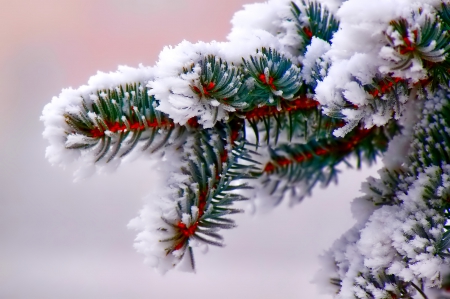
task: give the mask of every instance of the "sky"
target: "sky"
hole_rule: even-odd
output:
[[[31,0],[0,1],[0,91],[0,241],[0,298],[68,298],[212,298],[308,298],[327,299],[310,282],[318,268],[317,257],[352,225],[349,202],[360,194],[358,190],[364,178],[377,172],[375,167],[358,172],[345,169],[338,186],[315,190],[313,196],[293,208],[282,206],[265,215],[236,215],[238,228],[224,232],[226,248],[211,248],[207,254],[196,253],[197,274],[174,272],[161,276],[143,264],[143,257],[132,248],[135,232],[126,228],[128,221],[135,217],[143,204],[142,198],[155,186],[151,181],[157,174],[146,161],[137,161],[121,166],[115,174],[96,176],[74,184],[72,174],[74,169],[51,166],[45,159],[46,142],[42,137],[43,125],[39,119],[43,107],[64,88],[82,85],[99,70],[107,72],[116,70],[118,65],[153,65],[164,46],[177,44],[184,39],[191,41],[224,41],[229,30],[232,14],[250,0]]]

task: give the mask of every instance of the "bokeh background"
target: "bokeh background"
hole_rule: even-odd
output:
[[[341,176],[339,186],[331,186],[325,190],[315,190],[313,196],[294,208],[283,206],[264,216],[236,215],[239,228],[223,232],[227,246],[223,248],[211,248],[207,254],[196,253],[197,274],[173,272],[162,277],[143,265],[143,257],[135,252],[132,245],[136,233],[126,228],[128,221],[136,216],[142,205],[142,197],[154,186],[151,179],[158,175],[144,160],[124,165],[114,174],[98,176],[73,184],[72,168],[52,167],[44,158],[46,142],[42,137],[43,125],[39,120],[43,106],[64,87],[76,87],[83,84],[99,70],[108,72],[116,70],[118,65],[153,65],[164,45],[176,45],[184,39],[194,42],[198,41],[225,40],[233,13],[254,0],[61,0],[0,0],[0,180],[0,298],[85,298],[216,298],[326,298],[310,282],[318,268],[317,257],[338,237],[353,224],[348,203],[357,195],[363,178],[376,173],[376,169],[348,170]]]

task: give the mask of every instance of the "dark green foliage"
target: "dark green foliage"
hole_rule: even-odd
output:
[[[257,108],[246,115],[246,119],[253,130],[256,138],[256,145],[266,143],[266,144],[275,145],[281,140],[291,142],[306,142],[310,140],[324,138],[331,136],[332,132],[342,122],[338,119],[329,117],[322,114],[318,102],[305,97],[301,97],[291,101],[284,101],[280,112],[274,107],[267,107]]]
[[[409,156],[410,163],[408,169],[411,177],[417,177],[420,173],[425,171],[431,167],[435,167],[433,175],[429,175],[432,179],[429,184],[425,189],[423,196],[424,200],[432,208],[439,209],[445,218],[450,220],[450,186],[448,182],[448,178],[450,159],[450,132],[448,128],[450,124],[450,104],[448,91],[441,91],[436,97],[443,98],[439,103],[427,104],[423,107],[426,112],[431,111],[439,111],[436,113],[426,113],[421,121],[423,125],[419,126],[415,132],[414,136],[414,140],[411,145],[411,153]],[[437,245],[437,252],[443,256],[450,256],[450,238],[449,225],[444,227],[445,231],[440,241]]]
[[[415,225],[411,227],[409,232],[405,232],[404,236],[407,242],[412,242],[417,238],[428,241],[435,245],[435,250],[426,249],[428,254],[434,254],[443,256],[447,254],[441,251],[447,251],[449,243],[448,238],[448,234],[444,233],[443,238],[436,237],[436,231],[432,233],[428,228],[438,228],[442,227],[442,218],[433,210],[440,206],[442,201],[439,197],[438,191],[442,185],[441,177],[442,173],[438,168],[435,173],[427,172],[427,178],[431,179],[426,184],[424,190],[420,195],[427,208],[421,207],[422,203],[417,203],[419,211],[411,211],[406,208],[403,209],[414,215],[423,212],[423,216]],[[417,290],[422,296],[422,298],[428,298],[424,293],[424,285],[421,278],[412,279],[406,281],[400,277],[390,274],[388,269],[377,269],[374,276],[371,271],[364,271],[364,273],[359,273],[359,276],[369,283],[374,285],[379,289],[389,289],[390,298],[417,298],[412,296]],[[411,182],[418,178],[406,173],[400,173],[400,176],[393,180],[398,180],[399,186],[391,185],[392,186],[384,185],[386,173],[382,173],[382,179],[378,180],[377,184],[387,190],[390,189],[390,194],[384,194],[386,201],[374,201],[375,204],[384,204],[401,206],[402,202],[397,195],[408,194],[408,188],[411,187]],[[409,256],[398,254],[406,264],[413,264]],[[369,288],[361,288],[360,291],[364,290],[368,297],[374,297],[374,292]],[[417,254],[425,250],[425,248],[416,249]],[[357,200],[371,199],[370,196],[366,196]]]
[[[314,91],[317,86],[317,82],[322,81],[326,76],[328,72],[328,69],[331,65],[329,61],[324,59],[325,58],[321,57],[316,60],[316,61],[314,65],[311,70],[311,80],[308,84],[308,92],[310,93],[314,93]]]
[[[339,21],[325,8],[320,3],[313,1],[308,1],[302,0],[302,4],[306,8],[302,10],[293,2],[291,2],[292,9],[291,10],[295,18],[296,24],[297,22],[298,34],[303,38],[303,43],[301,46],[301,51],[303,54],[306,50],[306,46],[310,44],[312,37],[314,36],[323,40],[330,42],[333,35],[339,28]],[[305,15],[308,19],[308,23],[304,23],[301,18]]]
[[[417,209],[424,214],[418,220],[416,225],[411,228],[412,232],[404,236],[411,242],[417,237],[427,240],[434,246],[433,250],[426,249],[431,254],[446,258],[450,257],[450,226],[446,225],[442,226],[450,217],[450,191],[449,176],[450,170],[449,163],[450,133],[448,129],[450,118],[450,105],[448,91],[441,90],[436,94],[429,94],[422,109],[421,121],[416,124],[406,163],[400,165],[396,168],[383,168],[380,173],[381,179],[370,178],[364,187],[372,191],[359,200],[368,200],[377,205],[403,205],[402,196],[419,196],[421,200],[417,201]],[[384,286],[394,279],[399,292],[395,295],[410,298],[411,288],[408,292],[407,287],[412,287],[425,297],[423,293],[423,286],[420,279],[409,281],[404,281],[398,277],[386,274],[387,269],[380,271],[378,277],[367,277],[364,273],[359,274],[367,281]],[[407,256],[401,256],[406,263],[410,263]],[[406,208],[404,209],[413,215],[418,211],[410,211]],[[420,191],[420,195],[414,193],[410,190]],[[436,228],[435,231],[423,228]],[[440,229],[443,235],[438,234]],[[380,276],[384,278],[380,282]]]
[[[441,28],[445,31],[449,31],[450,29],[450,7],[445,3],[443,3],[442,2],[440,11],[438,13],[439,16],[443,27]]]
[[[166,222],[174,227],[177,231],[174,237],[164,241],[171,241],[171,245],[166,249],[168,253],[187,246],[190,238],[202,241],[211,245],[222,246],[222,237],[216,232],[220,229],[227,229],[235,227],[234,221],[225,216],[242,211],[231,207],[234,202],[247,199],[241,195],[235,194],[235,190],[247,188],[246,184],[235,181],[246,178],[251,178],[250,173],[255,167],[242,164],[240,161],[249,159],[249,155],[245,147],[245,139],[243,122],[234,122],[229,125],[218,124],[215,128],[198,131],[188,137],[184,147],[184,165],[181,170],[183,174],[189,177],[188,182],[180,185],[179,196],[182,200],[178,201],[177,213],[180,220],[184,214],[190,215],[191,222],[188,228],[182,223],[171,223],[167,219]]]
[[[416,175],[424,170],[424,168],[434,165],[440,166],[450,163],[450,133],[448,129],[450,125],[450,106],[448,103],[443,106],[439,114],[428,114],[422,121],[425,123],[431,124],[427,127],[418,129],[415,134],[415,140],[412,145],[412,152],[409,157],[411,165],[410,168],[413,174]],[[435,107],[423,107],[426,109],[432,109]]]
[[[251,99],[251,105],[244,110],[249,111],[262,105],[275,106],[281,110],[281,101],[293,99],[300,89],[302,84],[301,83],[300,69],[296,66],[288,59],[275,50],[263,48],[261,51],[257,50],[256,56],[250,56],[250,60],[243,59],[243,63],[245,68],[245,72],[248,77],[246,84],[253,85],[249,96]]]
[[[275,195],[275,202],[280,202],[286,191],[292,191],[298,200],[302,199],[304,195],[308,195],[316,184],[320,183],[325,186],[333,181],[337,182],[337,176],[340,171],[336,169],[339,164],[344,163],[349,166],[351,165],[348,160],[351,157],[355,157],[357,161],[356,164],[357,168],[361,168],[361,161],[370,165],[386,150],[388,142],[394,134],[398,132],[398,126],[394,123],[391,124],[385,128],[359,129],[355,130],[344,138],[337,138],[329,135],[321,139],[313,139],[305,144],[282,144],[270,150],[271,161],[267,163],[261,174],[263,184],[271,194]],[[301,187],[301,194],[295,194],[299,186]]]
[[[363,86],[368,94],[372,95],[373,99],[370,100],[368,104],[372,111],[376,112],[381,115],[392,114],[392,110],[395,114],[394,117],[398,119],[402,111],[401,106],[405,99],[404,97],[409,96],[411,91],[406,80],[403,80],[399,78],[393,77],[388,76],[383,78],[376,76],[373,80],[372,84],[368,84]]]
[[[396,45],[391,36],[386,35],[390,46],[396,49],[399,58],[392,70],[405,70],[411,67],[414,59],[422,63],[428,72],[430,79],[426,80],[425,84],[431,83],[431,87],[434,91],[439,84],[447,84],[450,79],[448,70],[450,67],[450,58],[447,56],[450,49],[450,37],[447,32],[443,28],[449,27],[448,18],[448,9],[446,5],[442,5],[442,10],[439,15],[441,16],[435,20],[431,20],[427,17],[423,26],[418,29],[413,29],[409,23],[403,19],[397,20],[390,23],[394,30],[399,33],[403,40],[403,45]]]
[[[417,290],[422,290],[413,282],[406,282],[400,279],[394,275],[390,275],[383,272],[382,274],[377,276],[369,273],[361,274],[359,275],[369,282],[375,286],[380,289],[394,288],[395,291],[387,291],[390,297],[384,297],[387,299],[403,298],[406,299],[414,299],[410,296],[411,290],[411,285]],[[367,298],[375,298],[373,294],[369,291],[365,290]]]
[[[108,163],[117,155],[123,157],[134,149],[138,143],[142,141],[142,150],[156,151],[167,143],[179,138],[184,135],[186,128],[176,125],[163,113],[155,109],[159,102],[147,94],[147,88],[135,83],[119,86],[114,89],[100,90],[89,98],[83,98],[82,106],[78,110],[70,109],[64,115],[67,124],[72,128],[72,132],[67,132],[67,138],[66,147],[70,149],[80,148],[86,149],[95,147],[95,158],[96,162],[106,157]]]
[[[375,179],[372,177],[368,178],[366,183],[363,183],[363,186],[367,186],[366,190],[364,190],[366,194],[365,199],[371,202],[376,206],[383,205],[397,205],[401,203],[401,200],[398,198],[397,193],[398,191],[407,192],[410,185],[405,183],[404,178],[410,176],[407,170],[403,169],[395,169],[393,170],[384,168],[380,170],[380,179]]]
[[[372,113],[382,116],[386,116],[390,118],[394,116],[395,120],[399,118],[402,112],[402,104],[406,101],[405,97],[409,96],[411,90],[408,84],[408,81],[400,78],[387,76],[383,77],[378,75],[373,78],[372,83],[363,85],[356,77],[352,79],[365,89],[368,95],[373,97],[368,101],[367,105]],[[345,118],[341,111],[344,109],[352,109],[357,110],[359,107],[347,101],[342,105],[336,105],[333,107],[328,107],[327,115],[336,118]]]
[[[338,179],[338,165],[352,166],[349,159],[356,158],[357,169],[364,162],[370,165],[387,149],[387,143],[401,130],[395,120],[382,127],[363,129],[359,124],[359,119],[352,120],[355,127],[347,126],[350,132],[343,138],[334,137],[331,132],[344,125],[342,109],[353,109],[361,111],[361,119],[371,115],[398,119],[408,95],[411,101],[417,98],[416,93],[427,96],[450,82],[450,36],[450,8],[443,4],[435,20],[424,18],[423,27],[416,29],[403,19],[392,21],[386,33],[387,43],[395,51],[389,75],[377,73],[371,84],[363,84],[356,78],[352,79],[363,88],[370,100],[366,107],[359,107],[346,100],[344,94],[342,104],[327,107],[327,116],[323,115],[319,103],[312,99],[317,82],[324,79],[330,63],[325,56],[317,59],[312,71],[312,80],[301,78],[301,68],[276,50],[263,48],[236,67],[213,55],[207,55],[181,72],[180,78],[196,78],[189,82],[192,92],[186,96],[204,105],[220,106],[229,113],[223,122],[214,116],[213,128],[204,129],[199,126],[196,118],[189,119],[185,127],[177,125],[166,115],[156,110],[159,102],[149,95],[146,87],[135,84],[97,91],[95,95],[83,99],[82,106],[76,108],[70,107],[64,115],[66,122],[72,129],[67,135],[66,148],[71,149],[82,149],[93,152],[96,162],[103,159],[107,162],[130,153],[138,144],[142,144],[141,149],[153,152],[176,142],[176,150],[183,158],[177,174],[181,179],[169,187],[175,190],[173,219],[162,219],[169,227],[159,229],[175,233],[162,241],[167,254],[183,249],[182,254],[193,255],[189,241],[199,241],[210,245],[221,246],[223,238],[218,230],[236,227],[234,221],[227,216],[241,211],[232,204],[247,199],[235,191],[249,187],[240,180],[255,179],[272,195],[274,206],[290,193],[295,201],[301,201],[318,184],[325,186]],[[450,226],[442,227],[444,218],[450,219],[450,147],[449,119],[450,107],[447,100],[444,106],[424,107],[424,111],[440,111],[436,114],[424,113],[421,125],[416,127],[408,157],[410,161],[394,169],[386,168],[380,171],[380,179],[370,178],[365,186],[366,196],[362,198],[378,206],[385,205],[402,206],[402,199],[418,190],[415,184],[420,180],[420,209],[431,213],[421,218],[422,223],[410,227],[412,234],[404,234],[408,242],[419,236],[434,245],[429,252],[441,257],[450,257]],[[292,10],[302,43],[298,48],[303,55],[314,36],[330,43],[340,24],[333,15],[319,3],[302,1],[300,7],[292,2]],[[385,294],[393,298],[410,298],[411,290],[423,291],[421,280],[405,281],[393,275],[386,269],[371,269],[359,275],[375,289],[395,289]],[[419,61],[430,77],[416,82],[398,77]],[[249,149],[264,146],[268,149],[270,160],[262,166],[257,161],[256,154]],[[252,127],[257,140],[252,145],[245,137],[245,126]],[[360,289],[370,297],[374,297],[373,289]],[[397,257],[410,264],[410,258],[399,253]],[[422,222],[436,230],[425,230]],[[331,282],[340,286],[339,278]],[[448,94],[438,96],[448,98]]]
[[[228,105],[234,108],[242,110],[249,106],[247,95],[248,91],[245,84],[243,84],[243,76],[240,69],[213,55],[209,55],[204,57],[205,58],[198,63],[201,69],[200,76],[199,85],[193,82],[191,86],[192,90],[201,97],[208,98],[212,100],[214,99],[223,104]],[[194,66],[189,70],[192,71]]]

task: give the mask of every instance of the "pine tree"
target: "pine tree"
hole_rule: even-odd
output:
[[[239,201],[250,201],[259,209],[273,208],[285,199],[294,205],[311,194],[317,183],[325,186],[338,180],[338,165],[355,163],[356,168],[382,159],[384,166],[379,172],[381,178],[368,178],[363,187],[364,196],[352,202],[357,224],[336,241],[323,257],[323,268],[316,276],[316,281],[338,298],[429,298],[448,289],[448,266],[450,259],[450,106],[450,6],[443,0],[349,0],[345,2],[338,0],[271,0],[263,4],[248,5],[233,18],[233,27],[227,42],[195,43],[183,42],[175,47],[164,48],[155,67],[121,68],[115,73],[99,73],[78,89],[65,89],[44,108],[42,119],[45,124],[44,136],[50,143],[46,155],[51,163],[63,165],[76,161],[82,166],[76,176],[117,167],[124,157],[144,155],[157,162],[162,170],[159,174],[168,184],[152,191],[152,199],[128,225],[139,231],[134,246],[144,256],[147,263],[162,273],[174,268],[192,270],[195,266],[193,253],[195,248],[224,245],[220,230],[235,228],[235,221],[228,215],[243,212],[234,205]]]

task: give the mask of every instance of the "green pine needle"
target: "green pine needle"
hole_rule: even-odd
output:
[[[68,111],[64,115],[66,122],[72,129],[67,135],[66,149],[84,149],[95,148],[95,162],[105,159],[107,163],[117,156],[122,157],[128,154],[141,142],[144,151],[149,149],[153,152],[177,139],[182,139],[188,129],[173,123],[166,115],[155,109],[158,105],[158,101],[148,95],[147,88],[134,83],[119,86],[114,89],[99,90],[89,98],[83,99],[82,106]]]

